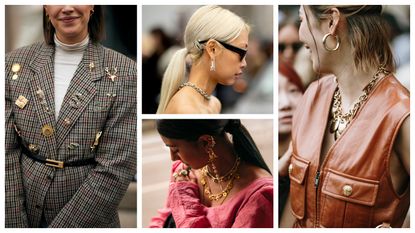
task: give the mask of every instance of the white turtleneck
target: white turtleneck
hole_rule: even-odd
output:
[[[72,44],[65,44],[58,40],[58,39],[55,33],[54,40],[55,44],[54,75],[55,97],[55,118],[58,119],[60,109],[62,105],[64,97],[70,84],[72,78],[80,62],[81,62],[84,51],[86,49],[89,42],[89,35],[82,41],[78,43]]]

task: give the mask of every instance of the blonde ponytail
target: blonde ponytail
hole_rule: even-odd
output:
[[[172,58],[164,74],[162,84],[159,107],[158,106],[157,114],[164,113],[170,100],[177,91],[179,87],[185,80],[185,74],[186,66],[185,59],[188,54],[193,65],[201,57],[204,51],[204,47],[198,43],[199,41],[213,39],[229,43],[240,35],[241,31],[245,29],[249,32],[249,25],[246,24],[243,19],[226,9],[217,6],[207,5],[199,8],[190,18],[186,27],[184,35],[184,48],[176,52]]]
[[[185,61],[187,53],[187,48],[183,48],[177,51],[176,51],[171,60],[165,72],[163,77],[161,90],[160,95],[160,102],[157,110],[157,114],[164,113],[169,102],[173,95],[177,92],[180,85],[184,82],[185,78],[185,73],[186,65]]]

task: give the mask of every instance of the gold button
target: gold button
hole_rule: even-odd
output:
[[[54,130],[53,130],[52,126],[51,126],[47,124],[43,126],[42,129],[42,133],[45,137],[49,137],[53,134]]]
[[[12,79],[13,80],[17,80],[18,79],[18,75],[17,74],[13,74]]]
[[[21,66],[19,65],[21,64],[16,63],[12,65],[12,72],[15,73],[19,71],[20,71]]]
[[[26,105],[28,103],[28,99],[27,99],[23,96],[21,94],[15,102],[16,105],[21,109],[23,109]]]
[[[351,186],[349,185],[344,185],[343,188],[343,194],[348,197],[349,196],[352,194],[352,190],[353,190]]]
[[[35,144],[29,144],[28,146],[30,151],[35,154],[37,154],[39,151],[39,146]]]
[[[291,163],[288,168],[288,173],[291,174],[293,169],[293,165]]]
[[[64,121],[65,126],[66,125],[70,125],[71,124],[71,120],[69,118],[65,118]]]

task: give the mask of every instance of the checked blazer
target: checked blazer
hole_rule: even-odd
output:
[[[136,171],[136,85],[137,70],[136,63],[123,55],[90,41],[76,70],[66,94],[57,121],[54,112],[54,46],[43,43],[37,43],[6,54],[5,77],[6,134],[5,139],[5,227],[39,227],[43,215],[49,227],[119,227],[117,207]],[[77,161],[95,158],[97,164],[71,167],[55,168],[33,160],[22,153],[22,147],[18,145],[18,132],[25,143],[37,146],[39,157],[66,162]],[[22,107],[14,102],[22,95],[28,102]],[[12,68],[14,64],[20,64],[18,71]],[[97,141],[98,132],[103,132]],[[91,148],[95,141],[97,146]],[[113,80],[109,78],[114,73]]]

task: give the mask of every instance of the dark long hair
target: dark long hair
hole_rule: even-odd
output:
[[[90,39],[95,43],[99,42],[104,36],[104,24],[103,9],[101,5],[95,5],[93,14],[90,17],[88,24],[88,31]],[[43,32],[46,45],[47,44],[53,45],[54,43],[54,39],[55,29],[51,23],[46,13],[45,9],[43,7]]]
[[[247,130],[241,123],[239,119],[235,120],[219,119],[202,119],[204,120],[194,119],[179,120],[173,119],[164,119],[160,120],[157,120],[157,129],[160,135],[172,139],[180,139],[190,141],[197,141],[201,135],[208,135],[217,136],[224,135],[226,131],[232,135],[233,147],[237,155],[240,156],[241,160],[253,165],[264,169],[271,174],[271,171],[265,162],[255,143]]]

